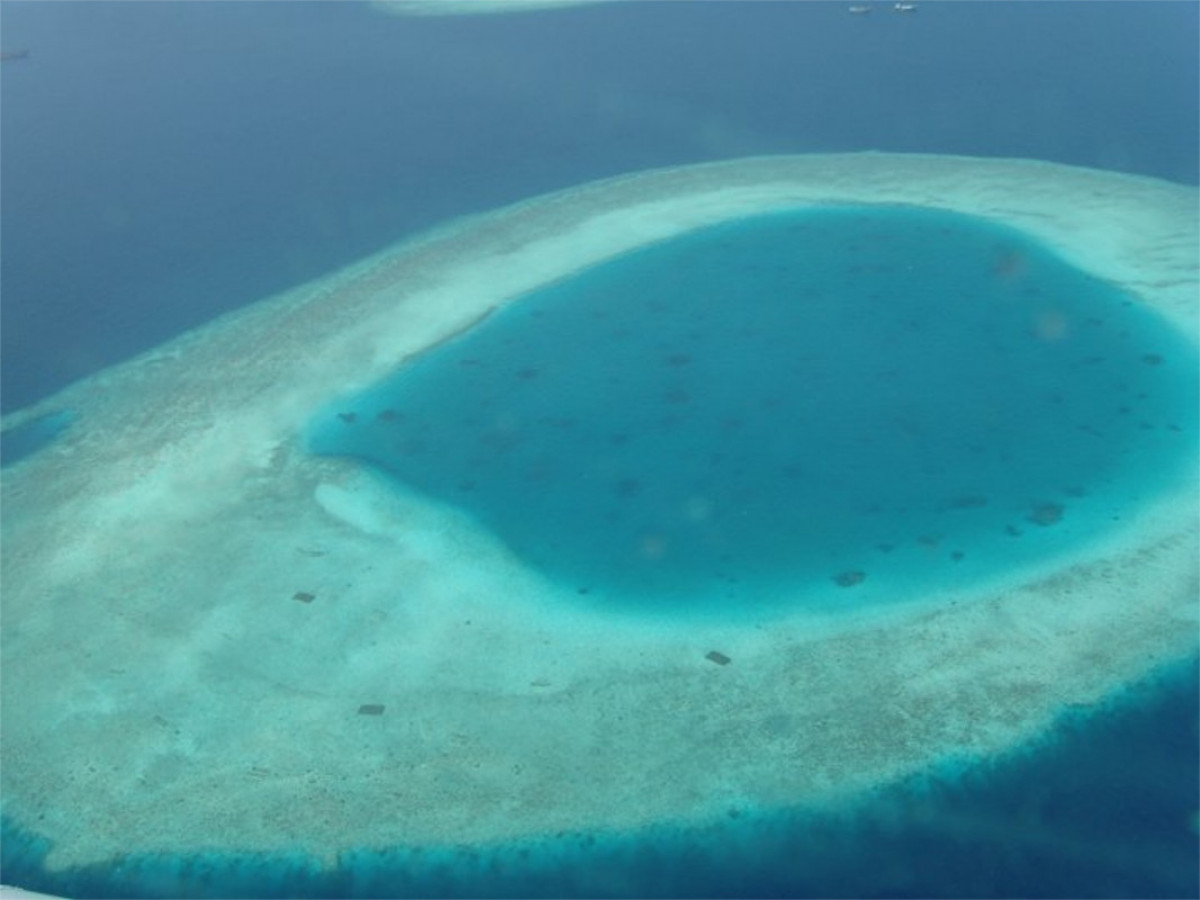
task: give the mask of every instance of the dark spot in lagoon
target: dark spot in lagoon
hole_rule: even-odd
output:
[[[1143,354],[1141,359],[1145,364],[1156,366],[1163,363],[1164,359],[1161,355],[1154,353]]]
[[[980,495],[965,495],[953,498],[946,502],[945,507],[948,509],[956,510],[975,509],[984,507],[988,505],[988,498]]]
[[[515,373],[517,378],[520,380],[528,381],[537,378],[540,372],[535,368],[528,367],[519,370]]]
[[[525,481],[542,482],[550,480],[553,475],[553,469],[549,466],[543,464],[539,464],[530,467],[526,472],[525,477]]]
[[[638,495],[642,489],[642,485],[637,479],[631,478],[626,478],[617,482],[613,490],[615,495],[622,498],[628,498]]]
[[[354,424],[357,420],[357,414],[353,412],[342,412],[337,414],[339,419],[346,424]]]
[[[716,650],[712,650],[706,654],[705,658],[710,661],[718,665],[724,666],[729,664],[731,662],[731,658],[724,654]]]
[[[425,442],[418,439],[410,439],[401,441],[395,443],[395,449],[399,452],[406,455],[419,455],[425,452],[427,448]]]
[[[383,704],[363,704],[358,709],[358,715],[379,716],[383,714],[385,707]]]
[[[671,366],[678,367],[687,365],[692,362],[692,357],[687,354],[679,353],[668,355],[665,359],[666,363]]]
[[[664,399],[668,404],[679,405],[684,405],[691,402],[691,397],[686,391],[677,389],[668,392],[664,395]]]
[[[833,579],[838,586],[843,587],[851,587],[859,584],[864,581],[866,576],[864,572],[856,570],[841,572]]]
[[[403,417],[393,409],[384,409],[377,413],[376,418],[377,420],[387,422],[394,422],[399,420]]]
[[[1053,525],[1061,521],[1064,511],[1063,505],[1055,503],[1041,503],[1033,506],[1032,511],[1025,517],[1029,521],[1042,527]]]
[[[315,595],[309,592],[300,591],[293,594],[293,599],[305,603],[310,603],[315,599]]]
[[[885,542],[876,544],[876,548],[881,552],[886,553],[891,553],[895,548],[895,544]]]
[[[1022,530],[1011,524],[1005,525],[1005,533],[1011,537],[1018,537],[1023,534]]]

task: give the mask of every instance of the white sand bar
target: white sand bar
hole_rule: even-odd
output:
[[[3,472],[3,799],[9,817],[54,841],[49,866],[85,864],[130,851],[308,849],[331,861],[345,847],[488,841],[577,829],[705,820],[735,805],[822,804],[919,770],[950,753],[995,754],[1037,736],[1066,705],[1090,704],[1196,645],[1197,485],[1184,482],[1111,538],[1070,558],[965,592],[908,598],[879,612],[829,619],[810,612],[751,624],[652,622],[596,613],[549,586],[467,519],[381,487],[357,464],[306,456],[296,434],[319,406],[373,381],[517,295],[644,243],[747,214],[830,203],[905,203],[975,214],[1025,230],[1080,267],[1127,288],[1190,336],[1197,327],[1197,191],[1165,182],[1034,162],[868,154],[754,159],[645,173],[584,186],[464,221],[188,334],[154,352],[90,378],[4,424],[69,407],[80,419],[57,444]],[[734,660],[723,667],[704,659],[715,648]],[[383,704],[383,715],[359,714],[363,704]]]

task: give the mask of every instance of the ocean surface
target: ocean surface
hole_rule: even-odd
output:
[[[926,2],[908,14],[877,3],[869,15],[851,15],[845,2],[619,2],[507,15],[420,18],[389,15],[358,2],[0,2],[0,50],[29,50],[0,68],[0,406],[8,414],[226,312],[319,276],[438,223],[590,180],[642,169],[761,154],[874,150],[1033,158],[1198,184],[1200,3]],[[860,480],[823,500],[858,510],[847,533],[825,533],[820,556],[789,570],[768,544],[710,527],[718,510],[765,488],[711,455],[760,448],[768,411],[725,429],[722,446],[674,471],[678,489],[666,499],[649,494],[628,440],[653,432],[664,459],[695,443],[688,417],[720,428],[730,411],[696,406],[730,348],[686,348],[688,321],[661,346],[634,346],[655,362],[654,424],[538,408],[538,394],[555,365],[575,364],[567,378],[594,390],[604,373],[563,349],[562,330],[503,320],[560,310],[573,291],[608,290],[624,276],[616,264],[505,312],[409,378],[329,410],[313,427],[314,450],[357,456],[411,485],[467,506],[554,576],[578,585],[580,603],[601,603],[631,587],[604,581],[622,554],[643,554],[626,576],[672,590],[718,542],[730,558],[704,572],[715,604],[745,602],[756,573],[820,581],[833,596],[863,595],[930,555],[958,579],[1023,560],[1032,543],[1084,539],[1100,531],[1116,492],[1151,491],[1195,433],[1194,381],[1166,381],[1171,365],[1195,362],[1160,323],[1131,314],[1116,291],[1065,274],[1014,239],[893,210],[870,228],[894,229],[891,243],[864,238],[847,216],[829,271],[853,283],[852,266],[898,266],[919,228],[948,228],[989,272],[985,301],[944,322],[912,285],[896,291],[904,306],[860,333],[878,341],[912,321],[932,332],[927,358],[899,361],[927,385],[962,363],[981,378],[1002,355],[1025,354],[1023,397],[1072,408],[1070,435],[1045,431],[1062,417],[1013,424],[1065,454],[1048,460],[1012,447],[1028,481],[1011,484],[1012,466],[995,464],[974,482],[945,474],[927,510]],[[998,760],[962,761],[870,797],[840,815],[734,809],[720,828],[554,836],[513,847],[364,849],[324,872],[302,853],[285,860],[218,854],[174,860],[139,853],[81,872],[46,874],[40,837],[4,822],[2,881],[70,896],[523,896],[1198,897],[1198,678],[1195,658],[1171,665],[1099,710],[1070,710],[1040,743]],[[424,469],[406,423],[424,424],[457,448],[472,404],[420,409],[414,377],[442,391],[478,375],[470,360],[508,365],[520,420],[549,419],[519,448],[503,424],[474,422],[472,436],[510,445],[523,477],[552,477],[555,465],[527,448],[573,453],[572,428],[608,440],[604,476],[570,499],[619,524],[632,508],[643,518],[604,531],[607,557],[584,553],[590,521],[564,530],[549,548],[542,519],[511,517],[512,495],[481,497],[462,472],[476,463],[467,450]],[[1102,314],[1076,355],[1035,360],[1056,324],[1032,339],[1009,320],[991,320],[1018,269],[1029,282],[1045,277]],[[789,359],[805,378],[880,374],[789,342],[752,389],[770,402],[776,368]],[[990,355],[937,359],[938,329],[967,325]],[[835,447],[850,448],[861,434],[832,408],[807,410]],[[769,272],[762,296],[821,295],[794,272]],[[915,442],[936,427],[937,398],[893,424]],[[699,253],[690,241],[743,239],[755,223],[691,237],[647,254]],[[504,328],[519,328],[541,356],[535,361],[503,361]],[[778,336],[789,311],[764,303],[758,328]],[[685,549],[674,572],[659,566],[664,537]],[[780,459],[767,452],[755,464],[810,469],[819,458]],[[664,286],[658,310],[630,307],[631,318],[669,312],[677,298]],[[1143,460],[1138,481],[1112,476],[1130,458]],[[804,218],[767,223],[777,241]],[[670,290],[713,289],[701,275]],[[855,314],[879,308],[864,287]],[[717,472],[715,493],[694,488]],[[1119,382],[1136,402],[1115,399]]]

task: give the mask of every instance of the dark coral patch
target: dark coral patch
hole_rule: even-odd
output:
[[[683,390],[676,390],[668,391],[664,396],[664,400],[669,404],[676,405],[685,405],[691,402],[691,397],[689,393]]]
[[[988,505],[988,498],[981,495],[964,495],[952,498],[946,502],[945,507],[952,510],[962,510],[983,508]]]
[[[613,491],[615,495],[621,498],[629,498],[637,495],[641,493],[642,487],[641,482],[634,478],[626,478],[618,481],[614,487]]]
[[[855,586],[864,581],[866,576],[864,572],[857,570],[851,570],[837,574],[833,579],[838,586],[845,588]]]
[[[1061,504],[1055,503],[1040,503],[1034,505],[1025,520],[1044,527],[1056,524],[1062,519],[1065,507]]]

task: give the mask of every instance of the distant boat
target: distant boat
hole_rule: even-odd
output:
[[[894,4],[893,9],[896,12],[915,12],[918,6],[914,3],[908,3],[898,2]]]
[[[860,15],[865,14],[869,14],[872,10],[872,8],[868,6],[850,6],[849,9],[850,14]]]
[[[22,49],[20,50],[0,52],[0,62],[5,62],[27,58],[30,52],[26,49]]]

